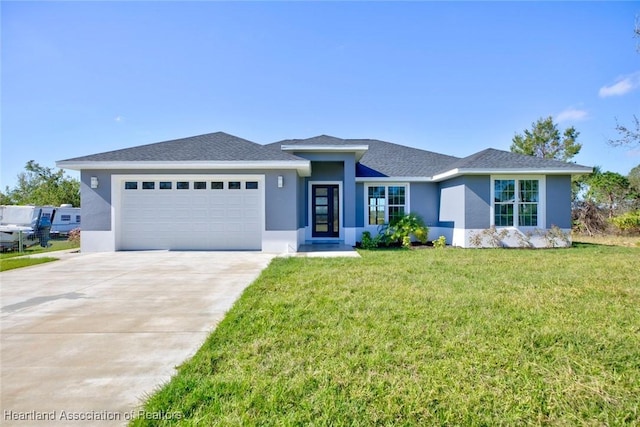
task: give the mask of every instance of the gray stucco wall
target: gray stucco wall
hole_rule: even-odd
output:
[[[546,226],[549,228],[555,225],[561,228],[571,228],[571,176],[546,176]]]
[[[439,191],[437,183],[429,183],[415,182],[410,184],[410,202],[410,211],[421,216],[425,222],[427,226],[432,227],[438,224]]]
[[[297,172],[292,170],[286,171],[271,171],[265,172],[265,215],[266,230],[297,230],[298,226],[297,215],[298,203],[297,205],[298,185],[298,181]],[[278,188],[277,181],[279,175],[283,176],[284,184],[282,188]]]
[[[470,229],[484,229],[490,227],[490,207],[491,203],[490,198],[490,176],[464,176],[463,180],[465,187],[465,201],[464,205],[465,211],[465,228]]]
[[[356,214],[356,227],[365,227],[365,209],[366,204],[364,190],[364,183],[356,183],[356,194],[355,199],[356,211],[355,216]]]
[[[228,175],[239,174],[254,174],[265,175],[265,214],[266,230],[298,230],[298,192],[300,180],[295,170],[154,170],[146,170],[142,171],[130,170],[115,170],[111,171],[91,170],[81,171],[81,203],[83,216],[82,221],[82,229],[90,231],[107,231],[111,229],[111,175],[168,175],[172,174],[193,175],[220,174]],[[92,176],[98,177],[99,185],[97,189],[90,189],[90,180]],[[285,179],[283,188],[277,188],[277,178],[280,174]]]
[[[297,202],[298,228],[304,228],[307,224],[307,210],[306,206],[307,194],[307,179],[303,177],[298,177]]]
[[[463,177],[459,177],[439,183],[440,200],[439,211],[439,218],[440,226],[450,225],[445,223],[450,222],[455,228],[465,228],[465,185]]]
[[[107,171],[91,170],[93,171],[81,171],[81,196],[82,218],[82,229],[92,231],[107,231],[111,230],[111,174]],[[97,189],[90,189],[91,177],[97,177],[99,184]]]

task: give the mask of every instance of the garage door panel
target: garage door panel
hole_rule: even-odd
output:
[[[194,181],[206,182],[221,181],[220,177],[203,176],[189,179],[189,189],[177,189],[176,179],[146,177],[136,181],[155,182],[154,189],[145,191],[140,184],[136,190],[125,190],[121,184],[120,226],[120,249],[136,250],[153,249],[188,250],[260,250],[264,223],[263,200],[263,192],[253,189],[247,190],[243,180],[240,189],[229,189],[229,181],[238,181],[237,177],[229,177],[225,182],[224,189],[212,189],[209,183],[206,188],[195,189]],[[160,189],[161,182],[171,181],[171,189]]]

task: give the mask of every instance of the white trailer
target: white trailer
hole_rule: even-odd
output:
[[[47,206],[42,206],[42,213],[44,217],[48,217],[50,220],[53,215],[53,218],[51,228],[51,234],[53,237],[60,236],[67,236],[71,230],[80,228],[81,224],[81,208],[75,207],[69,204],[63,204],[59,207]],[[52,214],[55,210],[55,215]]]

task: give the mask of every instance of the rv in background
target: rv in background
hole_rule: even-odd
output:
[[[53,219],[50,232],[52,237],[63,237],[68,235],[71,230],[78,228],[80,228],[81,218],[81,208],[76,208],[69,204],[63,204],[59,207],[47,206],[42,206],[42,215],[49,218],[53,215]],[[55,216],[53,213],[55,209]]]

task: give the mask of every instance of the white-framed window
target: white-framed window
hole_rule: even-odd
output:
[[[544,177],[536,176],[523,176],[519,177],[503,176],[493,176],[491,182],[492,213],[491,224],[497,227],[521,227],[544,228],[544,206],[543,206],[545,187]]]
[[[392,223],[409,212],[408,199],[408,184],[379,184],[369,184],[365,185],[365,193],[367,210],[365,222],[368,225],[379,225],[387,223]]]

